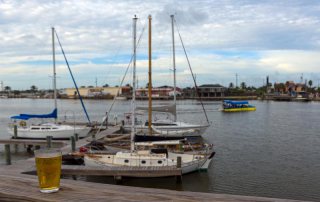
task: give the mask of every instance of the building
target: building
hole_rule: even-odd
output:
[[[201,97],[223,97],[225,96],[225,92],[227,88],[219,84],[203,84],[205,85],[198,86],[198,92]]]
[[[159,86],[161,87],[152,88],[152,97],[167,97],[174,96],[174,87],[168,86]],[[142,96],[140,97],[147,96],[148,96],[148,88],[139,88],[141,89],[136,89],[136,96]],[[179,96],[180,96],[182,92],[180,88],[176,87],[176,95]]]
[[[275,83],[274,86],[275,92],[279,94],[287,94],[294,95],[298,93],[306,92],[307,88],[306,84],[300,83],[295,83],[292,81],[288,81],[285,83]]]
[[[79,88],[79,92],[84,98],[103,97],[113,97],[118,95],[122,96],[126,96],[130,95],[131,91],[131,87],[129,86],[124,86],[120,87],[91,87]],[[63,90],[63,94],[67,96],[69,98],[74,98],[78,97],[78,94],[75,88],[67,88]]]

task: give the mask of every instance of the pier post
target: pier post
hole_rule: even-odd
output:
[[[10,148],[10,144],[6,144],[5,147],[5,151],[6,163],[7,165],[11,165],[11,157]]]
[[[17,139],[18,134],[17,125],[14,125],[14,139]]]
[[[72,152],[75,152],[76,148],[76,144],[75,137],[73,136],[70,137],[71,142],[71,146]]]
[[[47,143],[47,148],[52,148],[52,136],[48,136],[46,137]]]
[[[78,141],[79,139],[79,134],[75,133],[74,136],[75,136],[75,140]]]
[[[177,168],[181,168],[181,160],[182,162],[181,156],[178,156],[177,159]]]
[[[115,175],[114,178],[115,182],[117,185],[122,183],[122,176]]]
[[[18,135],[17,125],[14,125],[14,134],[13,139],[17,139]],[[18,151],[18,145],[16,144],[15,143],[14,148],[15,153],[19,152]]]
[[[178,156],[177,159],[177,166],[175,166],[179,169],[181,169],[182,161],[182,160],[181,156]],[[181,174],[176,176],[176,183],[182,183],[182,172],[181,170]]]

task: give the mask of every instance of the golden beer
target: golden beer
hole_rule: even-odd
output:
[[[39,150],[41,151],[35,153],[35,157],[37,172],[40,190],[41,192],[48,193],[55,192],[59,190],[60,183],[61,165],[62,159],[61,152],[47,150],[43,151]]]

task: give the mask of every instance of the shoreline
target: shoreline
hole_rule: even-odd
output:
[[[263,100],[269,101],[269,100],[273,101],[277,101],[298,102],[319,101],[320,101],[320,97],[307,100],[294,100],[296,99],[292,98],[289,100],[279,100],[275,98],[266,98],[255,96],[228,96],[224,97],[177,97],[177,100],[192,100],[213,101],[234,100],[260,100],[265,101]],[[0,100],[3,99],[52,99],[54,98],[40,97],[24,97],[18,96],[20,97],[14,96],[9,96],[11,97],[4,98],[0,98]],[[113,100],[113,98],[109,98],[91,97],[84,97],[81,99],[90,100]],[[161,96],[163,97],[154,97],[151,99],[156,100],[173,100],[173,97],[165,96]],[[77,100],[80,98],[68,98],[63,97],[57,99],[66,100]],[[136,97],[136,100],[148,100],[148,96],[143,96],[145,97]],[[122,99],[117,101],[122,101],[131,100],[131,97],[126,97],[126,99]]]

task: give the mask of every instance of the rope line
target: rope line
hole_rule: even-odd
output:
[[[179,26],[177,24],[176,20],[174,19],[175,24],[177,28],[178,34],[183,48],[188,64],[188,66],[190,70],[195,86],[196,93],[197,93],[200,100],[201,105],[205,115],[207,123],[210,125],[206,111],[204,107],[204,105],[202,101],[201,95],[198,90],[198,88],[195,77],[194,76],[191,66],[186,50],[181,36]]]
[[[89,123],[90,126],[91,124],[91,122],[88,114],[82,99],[82,97],[80,93],[77,85],[72,72],[67,59],[64,51],[59,39],[57,32],[55,30],[55,34],[57,38],[59,44],[64,57],[66,63],[70,74],[72,78],[74,84],[77,92],[79,96],[80,101],[84,111]]]

